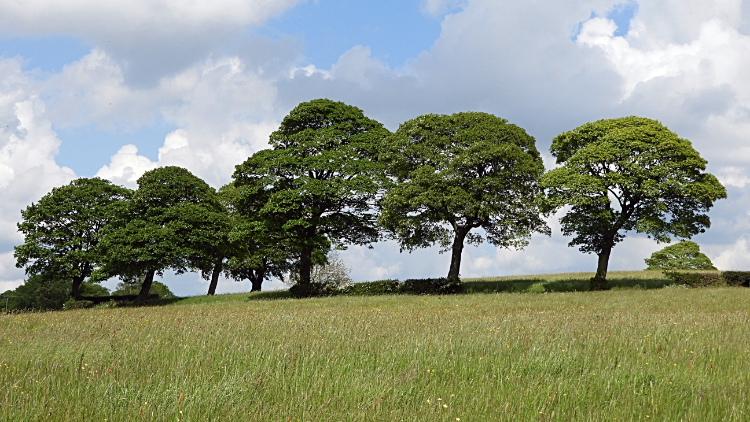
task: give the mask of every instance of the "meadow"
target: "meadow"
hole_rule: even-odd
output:
[[[61,421],[363,421],[750,421],[750,289],[734,287],[690,289],[672,285],[657,275],[622,275],[611,292],[540,292],[586,279],[570,275],[553,277],[533,276],[468,281],[466,290],[480,293],[445,296],[416,296],[334,297],[298,300],[285,298],[285,291],[183,299],[157,306],[0,315],[0,421],[56,420]]]

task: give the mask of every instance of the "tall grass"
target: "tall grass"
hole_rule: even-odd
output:
[[[750,289],[732,288],[685,289],[669,288],[655,290],[627,290],[592,293],[512,294],[473,294],[437,297],[422,296],[339,297],[301,300],[256,300],[258,295],[228,295],[212,303],[179,302],[159,307],[99,309],[0,316],[0,416],[1,420],[172,421],[516,421],[520,420],[631,421],[750,421]]]

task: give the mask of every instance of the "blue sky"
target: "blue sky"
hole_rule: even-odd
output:
[[[233,166],[266,145],[267,137],[293,105],[325,96],[355,105],[393,130],[403,121],[430,112],[487,111],[510,119],[533,135],[549,166],[553,164],[547,150],[553,136],[591,120],[634,114],[659,119],[678,134],[691,140],[728,188],[731,197],[711,210],[713,228],[696,239],[720,267],[738,268],[748,264],[750,151],[745,135],[750,128],[750,83],[744,75],[750,63],[747,1],[721,5],[693,0],[678,1],[534,0],[515,2],[509,0],[319,1],[280,0],[269,2],[246,0],[226,3],[131,0],[120,2],[30,0],[23,5],[0,3],[0,124],[0,193],[5,199],[0,214],[0,289],[21,283],[23,271],[15,268],[11,246],[23,240],[14,229],[21,209],[51,189],[78,177],[100,176],[131,187],[142,172],[161,165],[182,165],[217,187],[231,180]],[[525,251],[506,251],[487,246],[465,248],[462,274],[470,276],[590,270],[596,258],[567,247],[552,218],[553,237],[535,237]],[[448,260],[433,248],[402,255],[392,243],[380,243],[372,250],[354,247],[343,254],[356,280],[441,275]],[[613,254],[612,269],[638,269],[650,253],[662,247],[641,236],[630,236]],[[166,279],[179,294],[198,294],[206,284],[194,274]],[[234,291],[248,286],[228,282],[222,288]]]

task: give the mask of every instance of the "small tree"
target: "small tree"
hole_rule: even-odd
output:
[[[255,204],[263,204],[257,214],[257,220],[262,221],[263,229],[281,235],[291,255],[299,257],[300,284],[309,283],[314,251],[331,245],[358,244],[371,244],[379,239],[376,202],[385,180],[383,169],[376,159],[382,139],[390,133],[379,123],[366,117],[360,109],[340,102],[320,99],[299,104],[283,120],[278,130],[272,133],[270,140],[273,149],[259,151],[238,167],[233,176],[237,187],[247,187],[244,198]]]
[[[561,166],[544,174],[541,185],[547,189],[550,208],[570,206],[570,210],[560,219],[563,235],[575,235],[568,246],[579,246],[581,252],[598,254],[597,272],[591,283],[592,290],[607,288],[606,278],[611,249],[623,239],[627,230],[644,233],[660,242],[668,242],[671,235],[685,239],[705,231],[711,224],[706,213],[716,200],[727,197],[725,189],[713,175],[704,172],[707,163],[694,149],[689,141],[681,138],[656,121],[637,117],[627,117],[588,123],[554,138],[551,151]]]
[[[133,192],[127,189],[98,178],[80,178],[65,186],[55,188],[37,203],[32,204],[22,211],[22,222],[18,223],[18,228],[25,238],[25,244],[15,247],[16,267],[26,267],[26,274],[44,274],[47,279],[72,279],[71,294],[74,299],[80,299],[79,288],[84,279],[91,276],[101,263],[102,251],[99,245],[104,230],[119,208],[124,206]]]
[[[144,278],[137,302],[144,303],[148,296],[155,274],[162,275],[164,271],[170,269],[179,274],[192,270],[208,267],[214,258],[212,251],[217,250],[221,237],[216,235],[226,228],[226,214],[213,189],[202,180],[181,167],[164,167],[146,172],[138,181],[139,186],[128,206],[102,240],[102,246],[107,252],[103,271],[107,274],[133,278],[143,274]]]
[[[700,252],[699,245],[691,241],[682,241],[676,244],[668,246],[659,251],[653,253],[650,258],[645,259],[645,262],[648,266],[647,270],[717,270],[706,255]]]
[[[439,244],[443,251],[452,250],[448,279],[459,278],[462,251],[465,243],[478,244],[485,240],[494,245],[509,248],[523,248],[533,232],[549,234],[549,229],[540,216],[540,198],[542,191],[536,184],[544,169],[540,155],[535,147],[535,140],[519,127],[495,116],[485,113],[466,112],[449,115],[425,115],[403,123],[393,135],[388,137],[380,158],[397,184],[385,194],[379,221],[401,245],[402,251]],[[484,229],[484,236],[471,231],[478,228]]]

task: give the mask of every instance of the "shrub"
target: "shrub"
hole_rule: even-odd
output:
[[[331,296],[338,293],[337,285],[329,283],[309,283],[307,284],[296,284],[289,289],[291,296],[297,298],[303,298],[316,297]]]
[[[359,296],[395,294],[399,293],[399,280],[380,280],[370,282],[350,283],[343,285],[339,290],[340,294]]]
[[[720,272],[689,272],[665,271],[664,273],[666,277],[680,284],[684,284],[691,287],[704,287],[722,285],[726,283]]]
[[[140,291],[143,280],[140,280],[132,283],[126,282],[118,283],[117,288],[112,294],[114,296],[130,296],[137,297]],[[164,299],[172,299],[176,297],[164,283],[154,280],[149,290],[149,299],[155,295],[159,298]]]
[[[89,300],[80,300],[76,301],[75,299],[71,298],[63,304],[62,309],[65,310],[79,309],[90,308],[94,306],[94,302]]]
[[[722,275],[727,284],[731,286],[739,286],[750,287],[750,271],[723,271]]]
[[[401,293],[414,294],[450,294],[461,293],[463,290],[463,286],[460,280],[461,279],[435,278],[433,279],[407,279],[401,284],[399,290]]]

